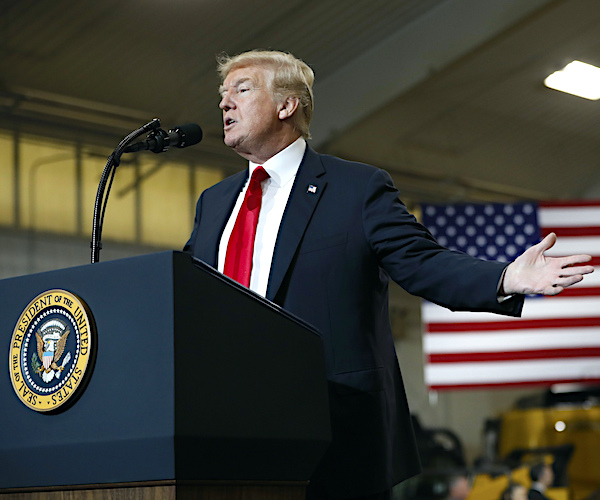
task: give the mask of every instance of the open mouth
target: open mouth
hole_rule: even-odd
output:
[[[228,118],[224,120],[224,124],[226,128],[227,127],[237,122],[235,120],[231,118]]]

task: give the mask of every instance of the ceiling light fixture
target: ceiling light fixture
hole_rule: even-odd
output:
[[[561,70],[554,72],[545,79],[544,83],[547,87],[591,100],[596,100],[600,99],[600,68],[580,61],[575,60],[567,65]]]

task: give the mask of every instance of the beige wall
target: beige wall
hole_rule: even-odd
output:
[[[81,236],[91,233],[94,207],[100,177],[111,151],[94,145],[51,139],[29,134],[17,134],[0,129],[0,227]],[[200,193],[224,177],[220,169],[146,153],[122,157],[111,190],[102,232],[103,239],[169,248],[181,248],[189,236],[193,222],[193,206]]]

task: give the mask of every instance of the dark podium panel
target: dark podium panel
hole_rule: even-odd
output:
[[[251,481],[283,482],[308,480],[330,441],[328,398],[321,337],[310,326],[216,272],[211,268],[180,252],[164,252],[0,281],[0,332],[5,350],[0,356],[0,489],[120,484],[154,482]],[[11,335],[21,312],[36,295],[54,288],[67,290],[87,302],[97,326],[97,359],[87,387],[73,406],[58,414],[38,413],[26,407],[17,397],[10,382],[8,360]]]

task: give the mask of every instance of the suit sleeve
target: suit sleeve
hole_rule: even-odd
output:
[[[204,193],[202,193],[197,202],[193,229],[190,237],[182,250],[193,255],[194,253],[194,247],[198,233],[201,217],[202,205],[202,201]]]
[[[389,174],[382,170],[377,170],[372,175],[366,187],[363,204],[363,227],[365,235],[382,268],[386,270],[392,279],[409,292],[452,310],[483,311],[519,316],[521,312],[524,296],[517,296],[501,303],[497,301],[497,291],[500,278],[507,263],[480,260],[459,252],[452,251],[439,245],[429,231],[410,214],[400,200],[397,191]]]

